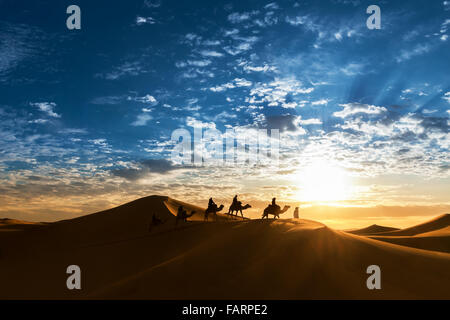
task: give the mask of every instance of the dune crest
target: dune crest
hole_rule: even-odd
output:
[[[444,214],[431,220],[418,225],[403,229],[389,232],[385,232],[381,235],[386,236],[413,236],[424,233],[433,231],[444,228],[450,225],[450,214]]]
[[[347,231],[351,233],[365,236],[369,236],[370,238],[390,243],[405,246],[421,249],[450,253],[450,214],[444,214],[431,220],[408,228],[381,232],[370,232],[376,229],[379,231],[382,228],[372,228],[373,226],[367,228],[354,231]]]
[[[0,232],[0,274],[8,274],[2,279],[0,298],[85,299],[270,299],[379,299],[450,298],[448,271],[450,267],[450,254],[423,250],[393,244],[332,229],[321,223],[304,219],[228,220],[220,215],[217,222],[203,222],[201,213],[204,209],[164,196],[149,196],[114,208],[78,218],[44,225],[38,228],[11,232]],[[67,265],[79,265],[83,273],[82,291],[65,289]],[[368,290],[366,286],[366,268],[374,263],[382,269],[382,290]],[[181,203],[188,210],[200,210],[198,216],[176,226],[174,214]],[[149,231],[152,214],[157,214],[162,224]]]
[[[370,226],[365,228],[353,230],[346,231],[346,232],[358,235],[369,235],[387,232],[392,231],[396,231],[401,229],[395,228],[382,226],[376,225],[378,224],[374,224]]]

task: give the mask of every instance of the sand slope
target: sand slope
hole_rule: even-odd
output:
[[[395,231],[387,232],[382,233],[383,236],[413,236],[424,233],[444,228],[450,226],[450,214],[444,214],[436,218],[421,224],[411,227]]]
[[[365,234],[374,239],[400,245],[412,247],[421,249],[438,251],[450,253],[450,214],[445,214],[421,224],[411,227],[395,231],[374,233],[369,233]]]
[[[317,222],[297,219],[273,221],[252,220],[234,221],[221,219],[217,222],[190,221],[175,226],[172,212],[180,202],[166,197],[153,196],[137,200],[114,209],[21,232],[0,232],[0,274],[4,275],[0,288],[0,298],[102,298],[124,299],[135,298],[172,299],[265,299],[329,298],[334,299],[443,298],[450,299],[450,254],[409,248],[333,230]],[[72,264],[80,265],[82,272],[82,291],[70,291],[66,289],[66,267]],[[380,265],[382,272],[382,291],[373,291],[366,289],[366,267],[372,264]],[[148,232],[148,225],[153,211],[166,222]]]
[[[401,229],[395,228],[382,226],[376,225],[378,224],[374,224],[370,226],[365,228],[353,230],[346,231],[346,232],[358,235],[369,235],[376,234],[380,233],[394,231],[399,230]]]

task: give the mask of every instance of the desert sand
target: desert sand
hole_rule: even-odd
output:
[[[109,210],[65,221],[35,224],[9,220],[0,220],[0,299],[232,299],[430,299],[435,298],[450,299],[450,255],[447,250],[449,241],[449,214],[415,227],[401,230],[371,228],[365,236],[364,231],[351,233],[332,229],[318,222],[303,219],[249,220],[239,219],[231,220],[219,213],[217,221],[203,222],[203,209],[164,196],[149,196]],[[66,267],[74,264],[80,266],[82,274],[82,290],[68,290],[66,286]],[[373,263],[381,267],[382,290],[368,290],[366,286],[366,268]],[[175,223],[175,215],[179,204],[198,212],[186,222]],[[151,218],[155,212],[163,223],[148,230]],[[432,239],[433,244],[417,245],[424,239]]]

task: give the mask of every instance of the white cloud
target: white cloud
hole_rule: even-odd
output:
[[[187,117],[186,120],[186,124],[191,127],[198,128],[206,128],[215,129],[216,127],[216,125],[212,122],[209,123],[200,121],[192,117]]]
[[[450,92],[446,92],[443,97],[443,99],[450,103]]]
[[[130,124],[133,126],[145,126],[152,118],[152,116],[148,114],[149,113],[144,111],[144,113],[138,115],[136,120]]]
[[[156,23],[155,19],[151,17],[147,17],[137,16],[136,19],[136,23],[137,25],[150,24],[154,24]]]
[[[128,100],[132,100],[143,103],[150,104],[151,106],[155,106],[159,103],[158,102],[152,95],[147,94],[147,95],[140,97],[128,97]]]
[[[36,120],[32,120],[28,121],[28,123],[41,124],[47,123],[48,121],[48,119],[34,119]]]
[[[312,105],[324,105],[329,104],[327,103],[331,100],[327,99],[322,99],[315,101],[311,102]]]
[[[273,2],[271,3],[270,3],[264,6],[264,9],[268,9],[273,10],[279,9],[279,7],[277,3]]]
[[[239,23],[249,19],[250,18],[250,14],[248,13],[239,13],[235,12],[228,15],[228,20],[232,23]]]
[[[55,118],[59,118],[62,116],[53,111],[56,106],[56,103],[52,102],[40,102],[38,103],[30,103],[30,105],[31,105],[38,108],[41,111],[45,113],[49,116]]]
[[[364,66],[363,64],[359,63],[350,63],[344,67],[340,69],[345,75],[349,76],[353,76],[361,73]]]
[[[222,92],[228,89],[232,89],[238,87],[247,87],[252,85],[252,82],[242,78],[235,78],[232,82],[226,83],[218,86],[212,87],[210,89],[211,91],[216,92]]]
[[[104,78],[108,80],[116,80],[124,76],[136,76],[142,73],[146,72],[142,66],[140,61],[127,61],[121,65],[114,67],[112,71],[105,73],[100,73],[95,75],[95,76],[100,78]]]
[[[397,62],[401,62],[407,60],[408,60],[416,56],[424,54],[430,51],[430,46],[426,44],[418,44],[418,45],[413,48],[414,49],[406,50],[402,50],[400,54],[396,59]]]
[[[242,78],[235,78],[234,81],[237,87],[244,87],[251,86],[252,84],[252,82]]]
[[[247,65],[244,65],[243,69],[247,72],[265,72],[263,73],[270,71],[275,71],[278,69],[274,66],[270,66],[266,64],[262,65],[264,66],[257,66],[255,67]]]
[[[179,68],[189,66],[203,67],[207,66],[211,64],[211,60],[207,59],[202,59],[204,60],[188,60],[185,62],[177,62],[175,66]]]
[[[155,1],[145,0],[144,3],[145,6],[149,8],[157,8],[161,6],[161,5],[160,1]]]
[[[285,17],[287,18],[285,19],[288,24],[295,26],[302,25],[307,23],[307,17],[299,16],[293,18],[289,17]]]
[[[223,55],[222,53],[212,50],[204,50],[200,51],[200,54],[207,57],[222,57]]]
[[[227,36],[233,36],[239,33],[239,30],[235,28],[234,29],[228,30],[225,31],[224,35]]]
[[[322,124],[322,121],[320,119],[314,118],[310,118],[312,119],[303,119],[305,120],[299,119],[298,122],[301,125],[318,125]]]
[[[250,91],[249,96],[244,100],[250,104],[256,105],[254,104],[268,103],[269,106],[274,106],[283,105],[286,107],[291,107],[294,105],[289,103],[293,101],[286,101],[287,96],[290,95],[294,96],[300,94],[304,94],[311,93],[315,88],[307,88],[303,87],[302,83],[295,79],[287,78],[277,78],[273,81],[268,83],[257,83]]]
[[[372,105],[356,103],[349,103],[345,104],[340,104],[338,105],[342,107],[345,108],[341,111],[333,113],[333,115],[337,117],[344,118],[350,115],[359,114],[357,113],[374,114],[379,114],[388,110],[384,107],[381,107]]]
[[[218,86],[212,87],[209,89],[214,92],[222,92],[228,89],[236,88],[234,87],[236,86],[232,83],[226,83]]]
[[[287,103],[282,103],[281,107],[286,108],[293,108],[297,107],[297,103],[295,102],[291,102]]]

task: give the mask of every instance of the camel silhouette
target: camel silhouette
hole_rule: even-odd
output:
[[[160,225],[164,223],[164,221],[162,221],[162,220],[158,218],[156,214],[153,214],[152,218],[149,225],[149,231],[151,231],[154,226],[156,226]]]
[[[235,212],[237,217],[238,213],[239,212],[240,212],[242,217],[244,217],[242,211],[247,209],[252,207],[251,206],[250,204],[246,204],[245,206],[242,206],[242,204],[240,201],[236,203],[230,205],[229,210],[227,214],[230,215],[234,215],[233,213]]]
[[[182,222],[187,222],[187,218],[188,218],[192,216],[197,212],[195,211],[191,211],[191,212],[189,215],[186,210],[179,209],[177,213],[175,224],[177,225],[179,220],[184,221]]]
[[[274,215],[274,219],[279,218],[279,215],[284,213],[291,207],[289,206],[284,206],[284,208],[282,210],[277,204],[276,206],[270,205],[264,209],[264,211],[262,217],[262,219],[267,218],[267,220],[269,215]]]
[[[217,220],[217,212],[221,211],[224,207],[224,206],[222,203],[218,208],[216,205],[212,207],[208,207],[205,211],[204,221],[208,221],[208,218],[209,214],[213,214],[214,215],[214,219]]]

